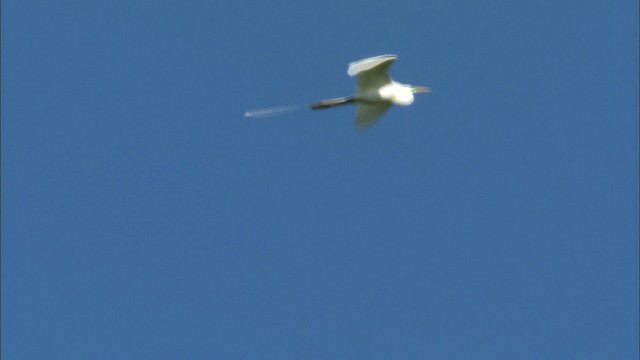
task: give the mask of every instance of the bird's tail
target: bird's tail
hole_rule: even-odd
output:
[[[352,97],[341,97],[343,98],[339,98],[324,100],[318,103],[313,104],[311,105],[311,109],[316,110],[326,109],[332,107],[352,103],[356,100]]]

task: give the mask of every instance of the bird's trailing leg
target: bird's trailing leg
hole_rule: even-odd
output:
[[[314,104],[311,105],[311,109],[316,110],[326,109],[334,106],[343,105],[355,102],[355,101],[354,97],[341,97],[343,98],[339,98],[324,100],[318,103]]]

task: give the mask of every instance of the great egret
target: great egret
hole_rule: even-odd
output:
[[[353,103],[357,104],[355,124],[358,129],[363,130],[371,126],[394,104],[405,106],[410,105],[414,100],[413,94],[431,92],[429,87],[402,84],[392,80],[388,73],[389,68],[398,57],[394,55],[380,55],[350,63],[347,72],[349,76],[356,76],[357,80],[356,94],[352,96],[325,100],[310,106],[315,110],[326,109],[331,107]]]

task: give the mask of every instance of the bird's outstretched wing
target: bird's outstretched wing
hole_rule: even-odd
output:
[[[381,55],[353,62],[349,64],[348,73],[349,76],[357,76],[357,93],[366,92],[372,89],[378,89],[383,86],[392,82],[391,78],[388,73],[388,71],[392,63],[397,59],[397,55]]]
[[[390,102],[378,102],[374,103],[363,103],[359,104],[356,110],[356,116],[355,125],[358,130],[364,130],[370,127],[391,107],[392,103]]]

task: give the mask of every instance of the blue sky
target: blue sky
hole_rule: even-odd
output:
[[[2,356],[8,359],[634,359],[638,358],[638,5],[636,1],[288,1],[22,1],[2,1]],[[432,94],[419,94],[412,106],[392,108],[378,124],[362,134],[353,129],[353,106],[317,112],[304,108],[274,118],[246,119],[242,114],[249,109],[311,102],[353,93],[355,83],[346,74],[348,62],[389,52],[400,56],[390,72],[396,81],[433,87]]]

